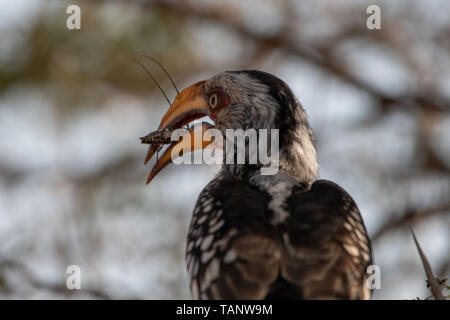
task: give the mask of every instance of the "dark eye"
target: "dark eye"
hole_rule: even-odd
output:
[[[214,93],[210,96],[209,100],[209,104],[212,109],[215,109],[213,108],[217,107],[218,103],[218,94],[216,93]]]

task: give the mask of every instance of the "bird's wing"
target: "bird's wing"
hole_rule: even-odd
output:
[[[276,228],[269,223],[265,217],[269,196],[255,188],[249,186],[240,180],[224,177],[214,179],[202,192],[196,204],[188,235],[186,258],[190,280],[191,293],[194,299],[263,299],[267,294],[271,285],[278,278],[281,254]]]
[[[333,183],[325,181],[317,181],[312,185],[311,190],[294,192],[287,202],[287,209],[291,213],[285,222],[275,226],[269,221],[272,214],[268,208],[270,195],[233,178],[224,177],[214,180],[202,191],[197,202],[189,230],[186,256],[192,294],[194,299],[249,299],[282,298],[363,298],[361,291],[366,265],[370,264],[370,244],[356,205],[346,192]]]
[[[299,296],[305,299],[362,299],[370,297],[366,282],[366,270],[372,260],[371,245],[360,213],[354,201],[344,190],[334,183],[324,180],[319,180],[312,184],[311,189],[305,192],[299,191],[293,193],[287,202],[290,215],[279,229],[282,245],[281,283],[287,283],[294,286],[298,291]],[[276,297],[278,288],[274,286],[270,295]]]

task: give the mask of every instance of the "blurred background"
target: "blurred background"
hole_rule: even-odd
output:
[[[218,169],[206,165],[172,166],[161,173],[149,187],[144,184],[149,168],[143,165],[146,148],[138,139],[156,128],[168,105],[143,69],[132,60],[139,60],[147,66],[172,100],[176,93],[159,68],[140,55],[147,54],[157,59],[169,71],[180,89],[225,70],[260,69],[277,75],[288,83],[305,108],[316,136],[321,178],[333,180],[345,188],[357,202],[373,241],[375,262],[381,269],[381,289],[374,291],[373,299],[423,299],[430,295],[425,283],[425,275],[407,225],[412,225],[437,277],[450,277],[450,19],[450,2],[446,0],[352,1],[233,0],[229,1],[154,1],[0,0],[0,299],[90,298],[189,299],[184,257],[186,233],[196,197]],[[81,267],[81,290],[66,290],[66,267],[75,264]],[[68,30],[66,7],[75,3],[81,7],[81,30]],[[366,27],[367,7],[376,3],[381,9],[381,30],[370,30]]]

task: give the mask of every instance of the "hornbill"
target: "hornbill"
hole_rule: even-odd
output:
[[[187,237],[186,256],[187,269],[190,277],[190,290],[194,299],[367,299],[371,296],[367,284],[366,270],[372,259],[371,244],[361,216],[357,206],[349,194],[336,184],[326,180],[317,180],[318,168],[313,134],[303,108],[287,84],[272,74],[256,70],[226,71],[190,86],[179,93],[161,121],[158,132],[179,128],[196,119],[209,116],[215,124],[201,123],[206,128],[213,127],[223,133],[227,129],[279,129],[279,171],[272,175],[262,175],[260,171],[262,164],[245,164],[224,163],[218,174],[202,191],[195,206]],[[171,161],[171,151],[182,142],[175,141],[157,161],[151,171],[147,183]],[[161,147],[160,142],[149,146],[145,164]],[[193,128],[185,134],[193,139],[186,143],[194,145]],[[209,143],[204,141],[196,149],[204,149]]]

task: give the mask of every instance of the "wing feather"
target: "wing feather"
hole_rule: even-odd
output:
[[[369,297],[369,293],[365,285],[365,270],[371,263],[371,247],[364,224],[354,201],[343,189],[331,182],[323,180],[316,181],[307,192],[299,186],[287,200],[286,205],[290,215],[283,223],[274,225],[269,221],[272,214],[268,209],[269,195],[237,179],[220,177],[214,180],[206,187],[199,197],[189,231],[187,250],[188,271],[190,270],[191,288],[194,298],[205,299],[262,299],[266,298],[309,299],[360,299]]]

